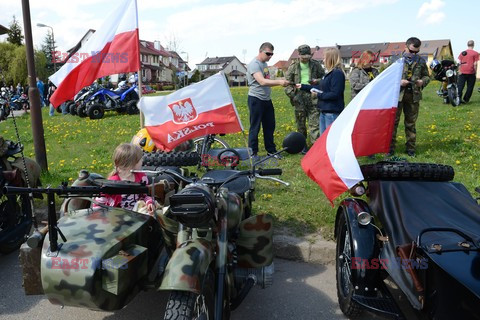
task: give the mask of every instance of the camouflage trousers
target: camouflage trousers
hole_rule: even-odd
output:
[[[390,150],[393,151],[395,150],[396,138],[397,129],[399,124],[402,110],[404,114],[404,119],[406,142],[406,151],[411,151],[415,152],[416,138],[416,122],[418,117],[419,111],[419,102],[413,102],[413,98],[412,94],[405,92],[402,101],[399,102],[396,113],[394,129],[391,142]]]
[[[319,136],[319,111],[316,106],[313,102],[310,92],[301,91],[297,91],[294,98],[292,100],[294,107],[295,119],[297,127],[297,131],[303,134],[307,139],[307,120],[308,122],[308,131],[310,138],[310,142],[313,144]]]

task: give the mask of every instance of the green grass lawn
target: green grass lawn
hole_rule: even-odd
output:
[[[112,170],[111,156],[115,147],[122,142],[128,142],[139,129],[139,117],[107,112],[102,120],[93,120],[56,113],[54,117],[49,117],[47,107],[42,112],[49,171],[42,176],[43,185],[57,186],[63,181],[73,182],[79,170],[84,168],[94,172],[106,175]],[[464,184],[472,194],[476,186],[480,186],[480,118],[478,114],[480,110],[480,93],[475,90],[470,103],[456,108],[443,104],[441,100],[435,93],[439,86],[439,82],[433,82],[425,89],[417,127],[417,156],[413,161],[447,164],[453,166],[456,172],[455,180]],[[286,155],[279,165],[284,171],[282,178],[291,183],[290,187],[266,181],[258,181],[257,186],[255,208],[256,212],[270,213],[277,219],[277,226],[286,226],[298,234],[320,230],[327,238],[332,236],[335,213],[319,187],[304,174],[300,166],[301,155]],[[293,110],[282,88],[273,88],[272,97],[276,113],[277,129],[275,133],[276,144],[280,145],[283,138],[287,133],[295,130],[295,124]],[[25,155],[34,158],[30,116],[25,115],[17,119],[22,141],[25,145]],[[245,129],[248,129],[247,89],[242,87],[231,90]],[[0,123],[0,133],[5,139],[16,140],[13,121],[9,120]],[[245,146],[246,136],[241,133],[224,137],[232,146]],[[398,155],[405,157],[403,145],[405,141],[403,125],[398,129]],[[377,155],[377,160],[360,159],[361,164],[383,159],[383,155]],[[345,93],[347,104],[350,99],[349,84]],[[263,150],[263,137],[260,137],[261,145],[259,150]],[[335,203],[340,202],[341,196]]]

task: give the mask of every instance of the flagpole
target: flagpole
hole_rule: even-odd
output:
[[[141,61],[140,63],[140,67],[138,71],[138,76],[139,94],[139,99],[143,98],[142,97],[142,74],[141,72],[142,70],[141,65]],[[141,130],[144,126],[144,116],[141,110],[140,111],[139,113],[140,117],[140,128]]]

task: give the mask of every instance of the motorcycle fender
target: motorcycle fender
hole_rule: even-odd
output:
[[[373,287],[377,286],[380,270],[382,266],[379,260],[379,249],[376,242],[376,229],[370,224],[364,226],[358,223],[357,216],[359,213],[364,211],[371,214],[370,208],[365,201],[358,199],[347,199],[342,202],[340,207],[337,212],[335,227],[336,231],[340,215],[345,214],[353,248],[352,257],[352,282],[354,286],[359,288],[354,291],[359,294],[368,296],[374,294]],[[334,237],[337,238],[337,233]]]
[[[189,291],[197,294],[201,294],[201,287],[209,266],[214,258],[214,248],[211,242],[203,239],[197,239],[187,242],[182,246],[176,249],[173,253],[168,263],[164,273],[161,285],[158,290],[166,290]]]

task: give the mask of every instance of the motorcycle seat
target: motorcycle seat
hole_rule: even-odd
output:
[[[212,170],[205,173],[202,177],[202,181],[209,183],[214,183],[219,185],[225,182],[229,178],[234,175],[240,172],[237,170]],[[250,179],[246,176],[241,176],[223,185],[225,187],[229,189],[229,191],[239,194],[241,196],[247,191],[251,188],[251,184]]]

